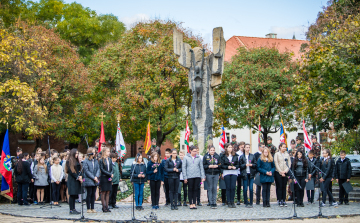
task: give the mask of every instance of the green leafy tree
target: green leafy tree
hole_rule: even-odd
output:
[[[224,70],[223,83],[215,92],[216,101],[215,106],[215,128],[220,129],[220,125],[224,124],[227,128],[239,128],[248,127],[254,130],[258,131],[259,117],[261,118],[262,135],[266,141],[268,133],[275,133],[279,130],[280,122],[280,118],[279,114],[282,114],[285,124],[289,128],[295,126],[292,99],[291,97],[294,85],[294,76],[297,71],[297,66],[293,61],[290,53],[281,53],[275,48],[259,48],[247,49],[240,47],[236,55],[232,57],[231,63],[227,63]]]
[[[300,112],[310,116],[317,122],[332,122],[336,130],[344,128],[348,130],[355,128],[359,125],[360,115],[359,86],[360,88],[360,49],[359,45],[360,39],[360,14],[355,15],[350,15],[343,21],[339,21],[334,17],[327,22],[327,26],[322,29],[330,31],[325,34],[319,34],[315,36],[310,40],[310,44],[301,66],[301,70],[296,80],[298,84],[295,92],[298,109]],[[324,11],[325,18],[328,11]]]
[[[185,120],[188,115],[187,110],[191,102],[191,93],[188,86],[188,71],[179,64],[173,50],[172,29],[178,25],[171,21],[156,21],[138,23],[135,27],[127,32],[119,42],[107,46],[96,54],[90,66],[92,82],[95,86],[93,94],[94,106],[98,109],[97,114],[105,110],[111,120],[107,120],[108,126],[113,125],[112,129],[116,130],[114,120],[118,112],[122,115],[121,126],[126,142],[131,143],[144,139],[148,121],[151,120],[152,128],[152,137],[156,136],[159,147],[166,138],[173,139],[181,129],[185,128]],[[185,34],[185,39],[192,47],[201,46],[201,40],[182,29]]]

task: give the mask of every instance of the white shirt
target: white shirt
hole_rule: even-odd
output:
[[[109,162],[109,159],[107,158],[106,157],[107,166],[108,172],[110,168]]]
[[[223,176],[225,177],[227,175],[236,175],[236,176],[240,174],[240,173],[239,169],[230,169],[232,170],[226,169],[228,170],[223,170]],[[232,162],[232,157],[234,157],[230,154],[227,158],[228,158],[229,162]]]
[[[243,152],[240,150],[235,153],[237,154],[240,158],[242,154],[243,156]]]
[[[249,164],[249,155],[245,155],[246,159],[246,164]],[[246,169],[247,173],[250,174],[250,166],[247,166]]]

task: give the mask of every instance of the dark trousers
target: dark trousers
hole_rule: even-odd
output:
[[[345,190],[343,186],[343,183],[347,182],[347,179],[339,179],[339,202],[345,202],[345,203],[349,202],[348,197],[348,195]]]
[[[200,185],[201,178],[191,178],[189,179],[188,180],[188,189],[189,203],[190,205],[195,204],[196,204],[198,192],[198,188]]]
[[[242,181],[242,177],[243,176],[239,175],[237,177],[237,192],[236,190],[237,195],[237,199],[240,203],[241,197],[241,191]]]
[[[256,203],[259,204],[260,203],[261,195],[262,186],[260,186],[256,185]]]
[[[236,185],[237,175],[227,175],[224,177],[226,188],[227,200],[230,204],[234,203],[235,195],[235,189]]]
[[[185,203],[187,199],[188,184],[185,184],[183,180],[180,182],[182,182],[182,186],[184,194],[184,199],[183,199]],[[178,201],[182,202],[180,201],[182,201],[181,197],[181,193],[178,193]]]
[[[262,183],[262,195],[263,203],[266,204],[270,202],[270,193],[271,183],[269,182],[267,183]]]
[[[50,193],[50,185],[46,185],[48,186],[45,186],[44,191],[44,195],[45,193],[44,197],[45,203],[49,203],[51,200],[50,201],[50,196],[52,196]]]
[[[151,196],[152,206],[160,205],[159,204],[160,190],[161,182],[160,180],[156,181],[152,180],[150,180],[150,184]]]
[[[168,205],[170,202],[169,191],[169,187],[168,178],[166,177],[164,177],[164,181],[165,191],[164,190],[165,194],[166,202]]]
[[[178,194],[178,190],[180,179],[178,178],[169,178],[168,180],[169,186],[169,190],[170,204],[175,205],[177,204]]]
[[[296,197],[296,203],[299,204],[303,204],[304,192],[306,183],[305,180],[305,176],[301,176],[301,177],[298,176],[296,177],[298,182],[295,184],[295,188],[293,189],[295,189]],[[300,187],[301,185],[301,189]]]
[[[226,194],[226,189],[221,189],[221,193],[222,203],[225,203],[223,204],[227,203]]]
[[[29,185],[29,196],[32,201],[34,201],[36,196],[36,191],[34,194],[35,189],[33,188],[35,187],[34,184],[35,183],[30,182]]]
[[[277,200],[280,201],[286,201],[286,193],[288,177],[282,177],[276,170],[274,178],[275,176],[276,192]]]
[[[313,190],[307,190],[307,194],[308,202],[309,202],[313,203],[314,201],[314,197],[315,191]]]
[[[109,204],[109,206],[115,206],[116,204],[116,199],[118,188],[118,184],[113,184],[112,187],[112,189],[110,193]]]
[[[201,194],[201,183],[199,183],[199,186],[197,190],[197,204],[202,203],[200,202]]]
[[[52,191],[52,201],[57,202],[59,201],[60,190],[61,184],[51,183]]]
[[[25,204],[26,206],[28,203],[27,199],[28,187],[29,187],[29,183],[18,183],[17,186],[18,186],[17,195],[17,200],[19,205]]]
[[[243,184],[243,190],[244,204],[248,204],[252,205],[253,203],[253,184],[254,178],[249,176],[251,175],[249,174],[247,174],[246,177],[243,182],[244,186]],[[247,196],[247,191],[249,187],[250,204],[248,201]]]
[[[90,187],[86,187],[87,192],[86,203],[88,211],[90,209],[94,209],[95,198],[96,188],[98,187],[94,186],[88,186]]]
[[[323,187],[324,191],[322,193],[322,202],[325,203],[326,203],[326,195],[330,196],[329,197],[329,203],[334,202],[333,196],[330,190],[330,184],[332,184],[331,178],[327,178],[323,183]]]
[[[78,195],[69,195],[69,206],[70,210],[75,210],[75,200],[78,199]]]

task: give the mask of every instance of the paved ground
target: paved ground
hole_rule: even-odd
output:
[[[40,218],[15,217],[13,216],[0,214],[0,216],[1,222],[12,223],[43,223],[47,222],[52,223],[68,223],[75,222],[72,220],[56,220]],[[360,216],[355,216],[353,217],[345,217],[329,218],[331,219],[326,218],[312,219],[295,220],[291,220],[292,223],[342,223],[346,222],[347,223],[356,223],[360,222]],[[287,220],[270,220],[271,223],[287,223],[290,221],[286,219]],[[250,221],[253,223],[264,223],[264,221]],[[230,221],[233,222],[243,222],[241,221]],[[231,223],[229,222],[220,222],[223,223]],[[84,221],[87,222],[94,222],[92,221]],[[213,222],[216,223],[221,223],[219,222]],[[247,221],[249,220],[244,220]]]
[[[293,216],[293,212],[291,207],[281,208],[274,204],[273,203],[271,208],[264,208],[260,205],[250,209],[245,208],[243,204],[234,209],[220,206],[219,208],[215,210],[205,206],[200,207],[196,210],[191,210],[187,207],[179,207],[179,210],[175,211],[171,211],[169,207],[161,206],[159,210],[154,211],[159,219],[157,220],[165,221],[169,220],[192,221],[200,220],[205,221],[207,220],[225,222],[223,221],[246,220],[285,219]],[[57,207],[42,209],[37,205],[33,205],[28,207],[6,204],[0,205],[0,213],[26,217],[54,218],[66,220],[75,220],[80,218],[80,216],[69,215],[68,205],[65,204],[60,207]],[[110,213],[101,213],[101,206],[98,202],[94,208],[99,212],[95,214],[84,214],[86,219],[93,220],[98,220],[109,221],[113,220],[122,221],[131,219],[131,203],[118,203],[119,209],[114,210]],[[352,203],[348,206],[343,205],[338,207],[325,207],[322,210],[324,216],[346,216],[359,214],[360,207],[360,203]],[[304,218],[313,217],[318,215],[319,210],[317,205],[307,205],[303,208],[296,208],[298,217]],[[148,216],[152,211],[151,207],[148,203],[144,205],[145,210],[141,211],[135,211],[136,218],[140,220],[146,220],[144,216]],[[77,210],[80,210],[80,204],[76,204]]]

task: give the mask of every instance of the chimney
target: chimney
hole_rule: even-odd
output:
[[[272,38],[277,39],[277,34],[275,33],[270,33],[266,35],[266,38]]]

